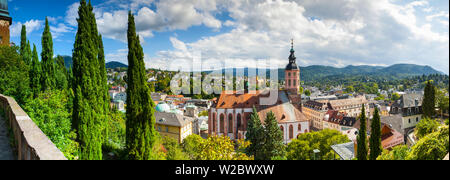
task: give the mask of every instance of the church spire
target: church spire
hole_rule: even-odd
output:
[[[294,48],[294,39],[291,39],[291,52],[293,52],[294,51],[295,53]]]

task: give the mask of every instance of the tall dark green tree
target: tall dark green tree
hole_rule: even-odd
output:
[[[128,38],[128,63],[129,65],[127,75],[128,80],[127,81],[128,85],[127,92],[127,104],[126,111],[127,119],[126,123],[127,127],[126,134],[126,143],[129,159],[140,160],[145,160],[152,159],[154,154],[152,151],[156,138],[156,132],[154,128],[155,123],[154,110],[155,105],[151,98],[146,76],[143,50],[140,44],[139,37],[136,33],[136,29],[135,24],[134,17],[129,11],[128,32],[127,34]]]
[[[261,154],[262,150],[262,146],[264,142],[264,127],[263,127],[259,116],[257,112],[256,107],[253,107],[253,112],[248,123],[246,137],[246,141],[247,141],[251,142],[250,146],[246,148],[246,154],[250,156],[254,156],[255,160],[259,160],[263,157]]]
[[[55,59],[55,76],[56,88],[61,90],[69,88],[68,87],[68,72],[66,67],[65,66],[64,58],[61,56],[57,56]]]
[[[366,126],[367,121],[365,112],[365,108],[364,104],[363,104],[360,117],[359,116],[360,122],[360,126],[359,133],[357,139],[357,159],[360,160],[367,160],[368,151],[367,144],[367,130],[366,132],[367,124]]]
[[[371,135],[369,141],[370,154],[369,156],[370,160],[376,160],[379,155],[381,155],[382,151],[381,138],[381,125],[379,112],[378,108],[375,108],[375,109],[371,125]]]
[[[110,97],[108,91],[107,77],[105,61],[104,49],[103,45],[102,36],[100,35],[97,37],[99,38],[98,42],[98,51],[99,49],[98,56],[100,71],[98,80],[98,82],[101,86],[99,87],[101,87],[99,91],[100,92],[99,96],[104,102],[102,107],[105,114],[108,114],[110,110],[109,101],[110,103]],[[109,137],[108,133],[108,128],[105,128],[104,135],[104,137]],[[105,138],[105,142],[110,140]]]
[[[36,98],[38,97],[41,90],[41,72],[42,74],[41,68],[41,64],[39,61],[38,53],[36,49],[36,45],[33,44],[32,60],[30,70],[30,85],[32,93],[33,93],[33,97]]]
[[[75,41],[73,53],[73,75],[72,88],[74,92],[73,105],[73,115],[72,119],[74,126],[78,131],[78,140],[80,144],[80,158],[88,160],[97,160],[102,159],[102,154],[103,132],[106,113],[104,110],[104,101],[103,97],[99,96],[104,88],[99,79],[101,70],[98,58],[99,54],[98,49],[99,40],[95,17],[91,3],[87,4],[85,0],[81,0],[78,12],[79,18],[77,19],[78,23],[78,28]]]
[[[41,86],[44,91],[46,90],[53,89],[56,87],[55,69],[55,64],[53,58],[53,43],[52,36],[48,22],[48,18],[46,18],[44,31],[42,37],[42,50],[41,54],[42,72],[42,79]]]
[[[22,57],[23,60],[27,66],[30,66],[31,62],[31,57],[32,59],[31,49],[29,41],[27,41],[27,37],[26,26],[24,25],[22,25],[21,33],[21,37],[20,48],[19,52]]]
[[[427,81],[424,91],[424,96],[422,104],[423,116],[426,118],[432,118],[432,117],[435,113],[435,94],[436,90],[431,81]]]
[[[25,52],[26,46],[27,44],[26,27],[23,23],[21,31],[20,51],[19,49],[20,56],[21,55],[23,56]]]
[[[263,156],[260,158],[266,160],[270,160],[273,158],[280,157],[284,157],[285,153],[285,146],[283,142],[283,135],[281,130],[278,126],[278,123],[274,113],[272,111],[268,113],[267,113],[264,125],[265,125],[265,133],[264,142],[262,146]]]

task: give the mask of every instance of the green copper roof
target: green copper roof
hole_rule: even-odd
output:
[[[7,5],[8,0],[0,0],[0,16],[3,17],[8,17],[9,19],[10,15],[9,17],[8,7],[8,3]]]

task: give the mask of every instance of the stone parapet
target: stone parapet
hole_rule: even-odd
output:
[[[7,121],[13,132],[13,134],[17,151],[17,160],[67,160],[64,155],[51,141],[32,120],[25,112],[17,103],[13,98],[5,96],[0,94],[0,109],[4,110]]]

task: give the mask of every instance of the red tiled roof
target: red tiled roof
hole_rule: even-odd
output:
[[[381,144],[384,149],[389,149],[398,145],[400,145],[404,143],[404,139],[403,135],[386,125],[383,125],[382,130],[381,138],[382,140]]]
[[[260,91],[251,91],[243,95],[242,92],[236,93],[236,91],[223,91],[220,97],[217,101],[216,108],[220,109],[251,108],[256,107],[259,115],[262,121],[264,120],[268,112],[272,111],[275,115],[279,123],[285,122],[289,122],[308,121],[305,115],[293,104],[289,102],[289,98],[285,91],[278,91],[278,98],[276,104],[272,105],[260,105],[260,98],[269,97],[270,94]]]

